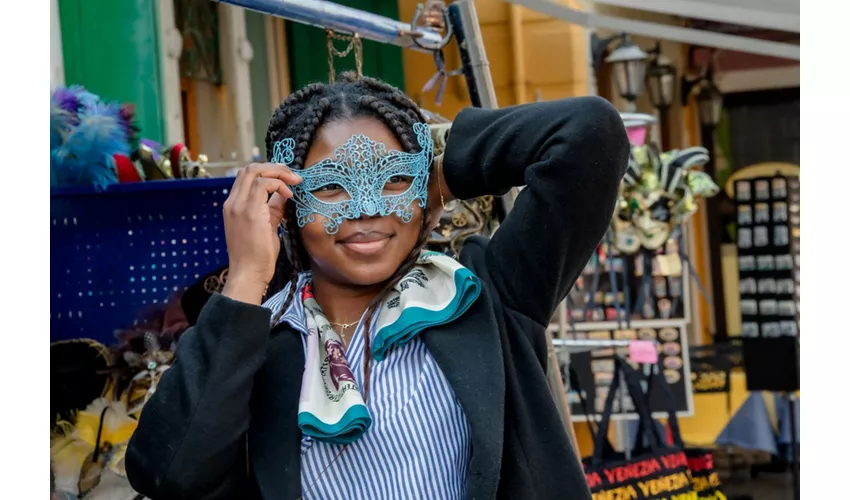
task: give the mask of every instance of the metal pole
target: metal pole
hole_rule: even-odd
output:
[[[416,28],[412,29],[409,24],[324,0],[210,0],[214,2],[229,4],[265,14],[322,28],[327,28],[344,33],[356,33],[362,38],[413,49],[426,51],[439,49],[443,43],[441,35],[431,30]],[[418,43],[414,43],[413,36],[416,36]]]
[[[669,121],[669,107],[665,107],[658,109],[659,119],[660,145],[662,151],[666,151],[672,148],[672,143],[670,135],[671,129]]]
[[[706,210],[708,225],[709,247],[709,261],[711,269],[712,304],[714,311],[714,343],[728,342],[727,322],[723,284],[721,249],[723,231],[720,208],[720,197],[711,197],[706,199]],[[709,152],[709,159],[703,167],[704,172],[716,179],[714,125],[701,124],[702,144]]]
[[[623,451],[626,460],[631,460],[632,448],[629,432],[629,425],[626,419],[626,393],[627,389],[624,372],[620,372],[620,375],[617,381],[620,387],[620,391],[619,398],[621,419],[616,422],[616,435],[618,443],[618,447]],[[641,439],[641,436],[637,436],[637,440]]]
[[[482,35],[473,0],[458,0],[448,6],[448,15],[459,49],[463,71],[466,80],[472,106],[488,109],[497,109],[498,105]],[[501,197],[502,218],[512,209],[519,190],[512,188],[506,195]]]
[[[491,76],[483,39],[480,28],[473,0],[459,0],[448,6],[449,19],[459,47],[464,76],[467,82],[472,106],[488,109],[494,109],[498,107],[495,91]]]
[[[796,409],[796,395],[792,393],[787,394],[789,415],[790,435],[790,444],[792,461],[791,466],[791,472],[793,480],[794,496],[795,500],[800,500],[801,485],[800,480],[799,455],[799,438],[797,434]]]

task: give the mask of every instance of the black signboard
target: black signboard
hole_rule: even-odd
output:
[[[800,211],[799,178],[777,176],[735,180],[735,200],[737,207],[737,235],[740,300],[742,319],[741,333],[748,390],[794,391],[799,389],[799,313]]]

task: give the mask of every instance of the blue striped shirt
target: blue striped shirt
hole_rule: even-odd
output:
[[[469,426],[464,413],[448,381],[420,338],[416,337],[405,345],[391,349],[384,361],[373,361],[367,405],[372,417],[372,425],[366,433],[341,453],[342,446],[328,444],[303,435],[301,447],[301,480],[304,499],[412,499],[416,498],[459,499],[464,497],[468,468],[472,450]],[[353,335],[346,353],[349,364],[359,388],[363,387],[363,325],[362,320]],[[306,329],[303,305],[300,300],[294,300],[281,318],[301,333],[306,355]],[[285,290],[268,301],[266,306],[276,312],[287,295]],[[374,336],[377,313],[370,330]],[[307,279],[299,279],[299,292]]]

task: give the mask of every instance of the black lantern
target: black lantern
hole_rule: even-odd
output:
[[[723,106],[723,95],[714,83],[709,75],[700,82],[698,91],[695,97],[699,112],[700,121],[703,126],[716,127],[720,122]]]
[[[650,100],[654,107],[660,110],[665,110],[671,106],[675,97],[676,83],[676,76],[677,70],[670,59],[660,53],[660,45],[657,45],[654,51],[654,55],[649,64],[646,71],[646,85],[649,95]]]
[[[613,76],[618,93],[621,97],[632,103],[644,92],[645,84],[647,54],[629,39],[628,35],[622,35],[623,42],[604,61],[611,65]]]

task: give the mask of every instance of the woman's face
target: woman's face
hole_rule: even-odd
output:
[[[388,280],[411,252],[418,238],[423,212],[417,203],[413,205],[414,214],[411,222],[405,223],[397,216],[362,216],[357,219],[345,219],[335,234],[328,234],[323,225],[325,218],[317,213],[314,220],[300,229],[301,240],[309,257],[312,271],[339,284],[354,285],[374,285]],[[324,159],[333,157],[335,150],[343,145],[353,135],[360,134],[385,145],[387,149],[401,151],[402,147],[387,127],[379,120],[368,116],[349,120],[330,122],[320,127],[308,153],[305,163],[308,168]],[[316,198],[329,203],[350,199],[347,192],[335,186],[327,186],[321,190],[312,193]],[[408,178],[392,178],[384,187],[383,194],[388,195],[403,193],[411,184]]]

